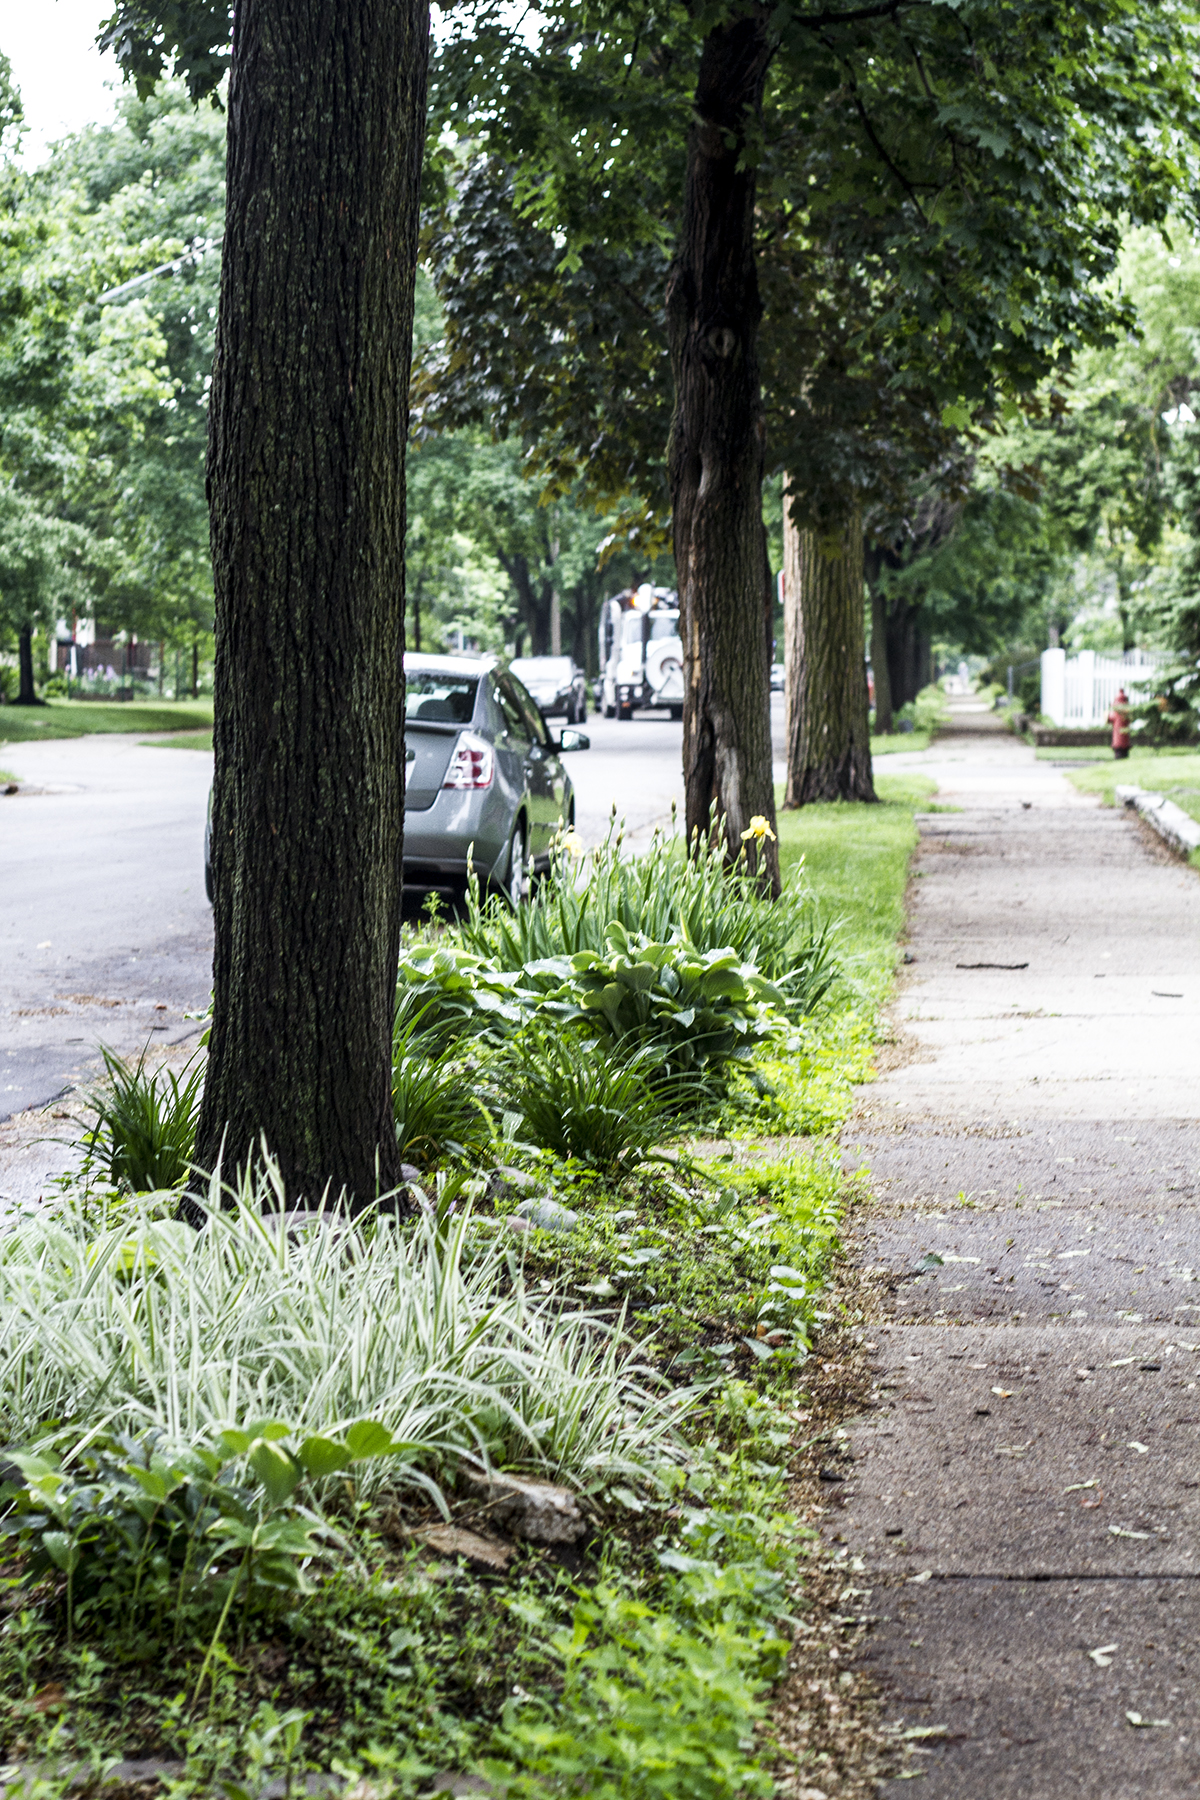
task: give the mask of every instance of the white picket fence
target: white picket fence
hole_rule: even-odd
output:
[[[1062,648],[1045,650],[1041,656],[1041,714],[1060,727],[1086,728],[1104,725],[1118,691],[1123,687],[1131,700],[1143,700],[1156,671],[1166,659],[1162,653],[1134,650],[1117,659],[1086,650],[1069,659]]]

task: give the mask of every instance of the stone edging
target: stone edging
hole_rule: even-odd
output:
[[[1146,791],[1135,785],[1116,785],[1115,794],[1118,801],[1137,810],[1158,833],[1174,848],[1186,855],[1200,848],[1200,825],[1173,802],[1167,799],[1160,793]]]

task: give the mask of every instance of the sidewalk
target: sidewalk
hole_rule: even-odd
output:
[[[914,959],[896,1004],[900,1065],[866,1089],[843,1139],[848,1167],[869,1167],[877,1200],[856,1249],[861,1263],[885,1278],[886,1309],[869,1334],[876,1385],[868,1415],[851,1429],[852,1474],[830,1505],[826,1530],[867,1560],[876,1624],[864,1654],[893,1724],[931,1729],[912,1759],[924,1799],[1167,1800],[1200,1792],[1200,1229],[1194,1212],[1200,1152],[1200,882],[1126,814],[1098,808],[978,711],[960,702],[950,729],[924,756],[903,759],[939,779],[939,801],[964,810],[925,816],[914,873],[909,953]]]

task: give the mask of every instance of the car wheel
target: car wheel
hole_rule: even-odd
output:
[[[514,830],[510,845],[505,891],[514,908],[527,898],[529,883],[529,868],[526,855],[526,839],[524,823],[519,822]]]
[[[612,719],[616,717],[616,706],[606,704],[603,710],[605,719]]]
[[[587,720],[587,703],[586,694],[581,693],[579,697],[575,723],[580,726],[584,725]]]
[[[670,716],[672,720],[677,722],[682,720],[683,716],[683,709],[682,705],[671,705],[670,710]]]

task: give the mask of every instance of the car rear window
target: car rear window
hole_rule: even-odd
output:
[[[406,673],[406,717],[415,721],[424,720],[437,723],[469,724],[474,714],[478,678],[416,670]]]

